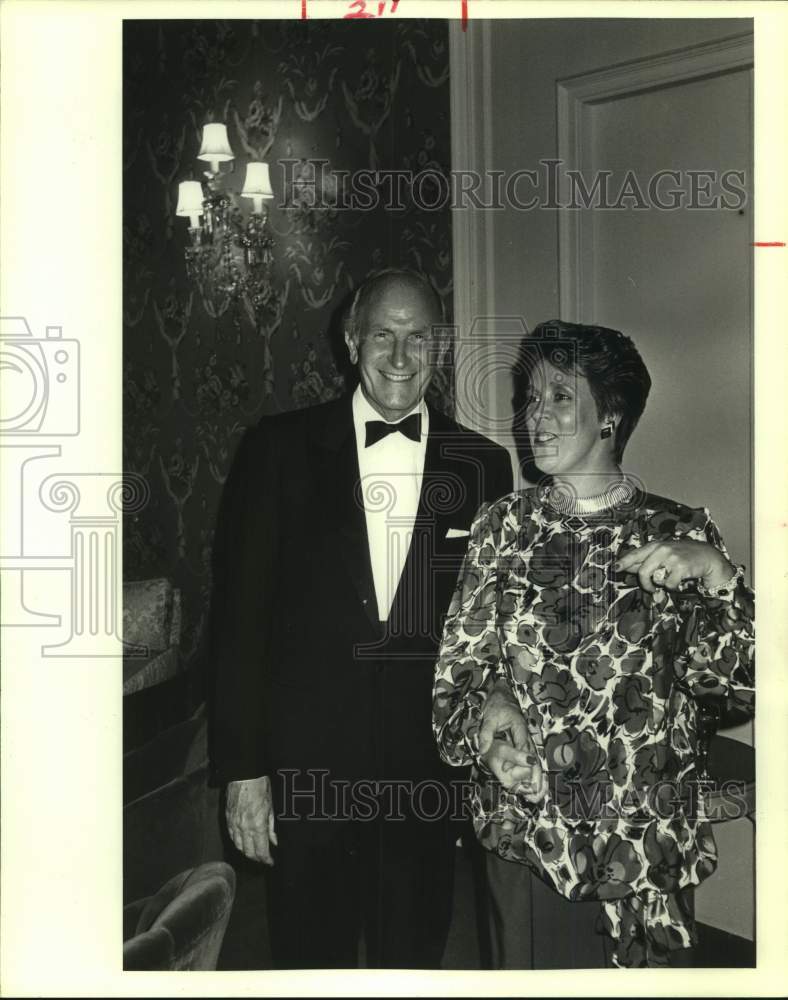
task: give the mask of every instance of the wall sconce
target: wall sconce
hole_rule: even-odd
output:
[[[186,275],[196,283],[208,311],[214,317],[222,315],[233,301],[245,300],[258,325],[262,325],[277,312],[278,296],[271,282],[274,243],[267,229],[267,202],[273,199],[268,163],[249,161],[240,198],[251,199],[251,212],[244,218],[238,194],[225,190],[221,164],[234,159],[225,124],[209,123],[204,126],[198,158],[207,162],[210,168],[204,171],[205,181],[184,181],[179,184],[176,215],[189,218],[190,245],[185,249]]]

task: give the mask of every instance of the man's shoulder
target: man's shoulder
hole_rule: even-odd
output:
[[[475,453],[486,453],[508,458],[508,450],[480,433],[437,411],[431,410],[430,417],[436,433],[447,438],[455,438],[459,446],[464,447]]]
[[[347,397],[340,398],[313,406],[262,416],[256,425],[250,429],[253,433],[262,437],[284,438],[305,433],[314,428],[320,428],[332,423],[343,416],[345,411],[349,409]]]
[[[241,438],[235,453],[234,463],[242,467],[250,463],[255,464],[270,461],[279,462],[282,457],[289,455],[296,457],[304,454],[312,439],[318,439],[330,434],[331,428],[335,428],[335,437],[348,422],[344,412],[350,413],[350,407],[346,397],[316,406],[264,415],[254,424],[247,427]]]

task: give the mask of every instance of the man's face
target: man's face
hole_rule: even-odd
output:
[[[351,360],[358,363],[362,391],[373,407],[386,420],[395,421],[405,416],[423,397],[430,380],[439,345],[433,326],[442,322],[436,302],[431,295],[417,284],[398,278],[393,278],[376,288],[357,318],[356,330],[345,334]]]

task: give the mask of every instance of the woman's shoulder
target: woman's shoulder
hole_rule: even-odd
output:
[[[477,512],[471,531],[471,540],[481,544],[485,540],[492,540],[496,548],[513,544],[520,538],[523,526],[534,523],[533,516],[534,508],[539,502],[533,498],[534,490],[514,490],[491,502],[485,502]]]
[[[693,507],[680,501],[645,491],[641,496],[639,506],[639,519],[645,522],[650,534],[661,536],[677,536],[705,530],[710,520],[708,507]]]
[[[538,492],[536,486],[526,489],[514,490],[500,497],[488,505],[487,509],[491,517],[521,522],[530,518],[541,505],[538,496]]]
[[[691,533],[695,534],[707,531],[712,519],[707,507],[693,507],[680,501],[640,489],[628,513],[621,512],[625,520],[634,521],[638,526],[638,531],[645,529],[650,537],[676,537]],[[481,509],[491,523],[515,528],[544,514],[544,502],[539,487],[535,486],[509,492]]]

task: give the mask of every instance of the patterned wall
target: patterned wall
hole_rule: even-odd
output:
[[[428,272],[451,317],[452,271],[449,207],[427,212],[406,201],[403,210],[316,210],[294,199],[288,180],[297,175],[304,160],[328,160],[326,171],[448,169],[450,151],[447,22],[410,20],[378,22],[308,21],[126,21],[124,33],[123,225],[124,301],[124,460],[126,470],[147,477],[151,502],[124,525],[125,579],[168,576],[182,589],[184,605],[183,653],[189,660],[198,650],[207,608],[212,529],[221,489],[240,434],[262,415],[311,405],[334,398],[344,390],[346,361],[337,320],[338,307],[365,276],[380,267],[406,264]],[[178,181],[200,178],[201,161],[196,160],[203,123],[225,121],[236,158],[226,187],[239,192],[246,161],[263,158],[269,163],[276,200],[269,216],[276,243],[274,273],[284,306],[270,323],[255,325],[242,304],[217,311],[186,277],[184,261],[188,221],[175,215]],[[443,371],[436,396],[445,408],[451,407],[450,378]],[[276,163],[284,159],[298,161],[286,174]]]

